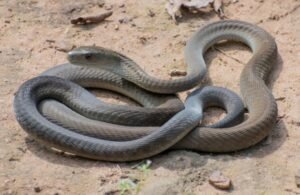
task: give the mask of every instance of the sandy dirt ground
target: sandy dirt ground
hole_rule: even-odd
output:
[[[278,100],[279,115],[276,126],[268,138],[256,146],[240,152],[219,155],[186,151],[176,151],[166,152],[150,159],[152,163],[149,168],[141,166],[137,169],[131,169],[137,163],[108,163],[89,160],[48,150],[37,143],[24,132],[15,120],[12,106],[14,94],[21,83],[58,64],[66,63],[66,53],[60,50],[67,50],[75,46],[95,44],[121,52],[135,60],[147,72],[160,78],[170,78],[169,73],[173,70],[185,70],[183,51],[185,43],[194,32],[207,23],[220,20],[214,12],[210,11],[197,14],[184,14],[178,25],[173,22],[165,11],[165,1],[146,0],[110,1],[105,2],[93,0],[62,1],[56,0],[43,1],[33,0],[0,0],[0,106],[1,127],[0,136],[0,194],[103,194],[265,194],[300,194],[300,190],[295,183],[295,174],[300,168],[300,54],[300,0],[279,0],[225,1],[224,10],[227,18],[244,20],[256,24],[270,32],[276,39],[280,56],[271,84],[273,94]],[[245,46],[238,44],[221,44],[207,53],[206,60],[209,66],[209,72],[204,83],[229,88],[239,93],[239,76],[244,64],[251,58],[251,52]],[[70,19],[78,16],[98,14],[112,9],[114,14],[101,24],[78,27],[70,24]],[[233,186],[229,191],[216,190],[207,180],[214,170],[219,170],[232,180]],[[223,113],[219,110],[209,110],[206,114],[206,121],[210,121]],[[126,99],[111,93],[101,92],[101,97],[107,100],[118,96],[122,103],[127,104]],[[179,95],[184,99],[186,92]]]

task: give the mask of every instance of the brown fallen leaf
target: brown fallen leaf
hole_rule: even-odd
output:
[[[79,17],[75,19],[71,19],[71,23],[75,25],[79,25],[94,24],[99,23],[103,21],[108,17],[112,15],[113,13],[112,11],[108,11],[108,12],[103,13],[99,15],[93,16]]]

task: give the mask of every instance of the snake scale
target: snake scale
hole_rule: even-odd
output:
[[[277,47],[273,37],[264,30],[254,25],[245,22],[232,20],[227,20],[209,24],[195,33],[187,43],[185,50],[185,58],[187,65],[187,73],[185,77],[174,80],[161,80],[148,75],[139,66],[126,56],[110,50],[97,47],[80,47],[68,53],[68,58],[71,64],[62,65],[51,69],[21,85],[14,99],[14,108],[16,117],[22,128],[37,140],[48,146],[88,158],[111,161],[128,161],[146,158],[159,153],[167,149],[187,149],[210,152],[228,152],[235,151],[250,147],[265,138],[274,126],[277,114],[277,107],[274,97],[265,82],[277,59]],[[243,118],[243,104],[235,94],[223,88],[213,87],[205,87],[197,89],[189,95],[183,105],[175,96],[170,94],[190,89],[198,85],[206,73],[207,69],[203,56],[210,47],[221,40],[231,40],[245,43],[252,51],[253,55],[242,71],[240,78],[240,88],[244,103],[249,113],[249,117],[244,121],[238,124]],[[125,106],[107,104],[100,101],[82,87],[99,87],[119,92],[139,102],[143,107]],[[213,104],[224,108],[228,113],[226,117],[217,124],[207,127],[198,126],[199,122],[203,116],[203,109]]]

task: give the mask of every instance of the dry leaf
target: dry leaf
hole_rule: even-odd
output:
[[[168,13],[172,18],[175,22],[176,21],[176,17],[182,17],[180,8],[185,7],[192,11],[196,10],[197,11],[201,10],[201,8],[204,8],[215,1],[219,1],[218,2],[215,7],[216,9],[218,5],[220,7],[216,10],[220,10],[222,5],[222,1],[220,0],[169,0],[169,1],[166,5],[166,9]]]
[[[222,7],[223,3],[222,0],[214,0],[213,7],[215,11],[220,17],[221,18],[225,17],[224,16],[224,13]]]
[[[199,9],[205,7],[209,5],[209,3],[211,3],[215,0],[189,0],[191,1],[187,0],[183,0],[183,1],[182,5],[188,8]]]
[[[166,5],[166,9],[168,13],[172,18],[175,22],[176,21],[176,17],[181,17],[181,14],[180,9],[182,5],[182,0],[169,0],[169,1]]]

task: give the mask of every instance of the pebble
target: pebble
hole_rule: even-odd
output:
[[[126,24],[132,21],[132,18],[125,17],[120,19],[119,18],[119,23],[123,23]]]
[[[58,44],[56,46],[55,44],[55,49],[58,51],[64,52],[68,52],[75,48],[76,46],[72,44],[68,43],[70,42],[61,41],[56,43]]]
[[[226,190],[230,189],[232,184],[231,185],[231,180],[227,177],[223,175],[223,173],[217,170],[218,171],[214,171],[211,175],[209,179],[209,183],[213,186],[218,189]]]
[[[41,192],[43,190],[39,187],[34,187],[34,191],[37,193]]]
[[[155,16],[155,14],[152,10],[148,10],[148,16],[153,17]]]

